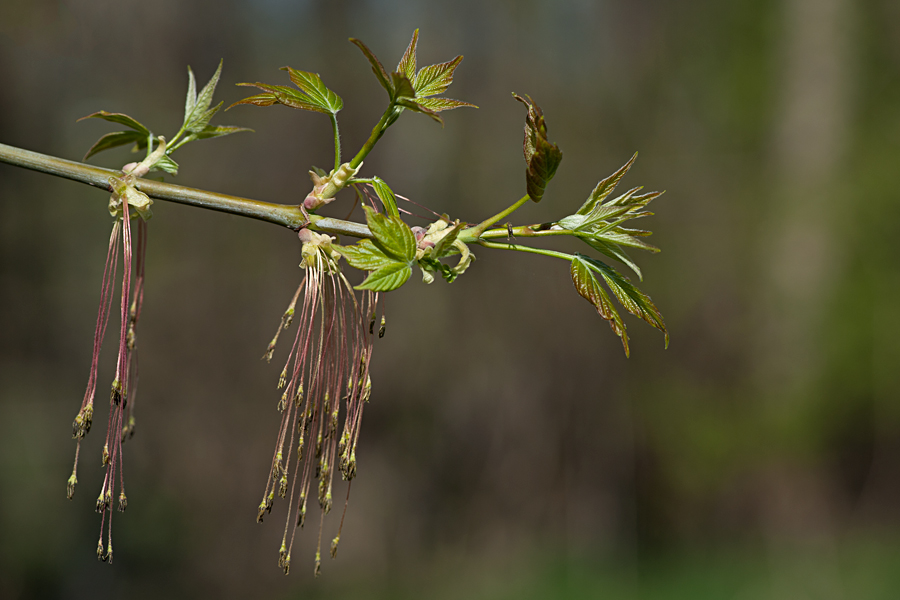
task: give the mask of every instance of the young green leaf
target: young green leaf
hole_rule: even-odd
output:
[[[625,251],[618,244],[610,243],[598,238],[584,237],[580,237],[580,239],[599,252],[609,257],[619,261],[628,266],[638,276],[640,281],[642,281],[642,272],[638,266]]]
[[[446,234],[437,241],[431,250],[430,255],[433,258],[440,258],[447,255],[454,249],[453,244],[462,229],[467,225],[465,223],[457,221],[455,225],[448,230],[445,228]]]
[[[249,128],[233,126],[215,126],[207,125],[203,130],[192,135],[196,136],[196,139],[206,139],[224,136],[240,132],[253,132],[253,130]]]
[[[414,81],[416,76],[417,61],[416,56],[417,44],[419,29],[417,28],[414,32],[412,38],[408,47],[400,61],[396,70],[397,72],[405,75],[409,81]]]
[[[416,54],[419,30],[416,29],[408,46],[395,71],[389,75],[373,53],[361,41],[351,38],[350,41],[357,45],[369,60],[375,73],[383,87],[387,90],[392,104],[406,109],[425,114],[443,125],[443,119],[436,113],[465,106],[478,108],[474,105],[463,101],[441,98],[428,98],[444,92],[452,82],[453,73],[463,57],[459,56],[448,62],[427,66],[416,72],[417,64]],[[392,115],[392,121],[397,119],[398,114]]]
[[[343,108],[343,101],[339,96],[326,87],[318,74],[296,70],[290,67],[283,67],[282,70],[288,71],[290,78],[299,90],[284,86],[259,83],[240,83],[236,85],[256,87],[267,93],[254,95],[232,104],[229,108],[242,104],[250,104],[258,106],[270,106],[277,103],[293,108],[335,115]]]
[[[415,258],[417,246],[415,236],[408,226],[397,216],[389,216],[379,213],[368,207],[364,206],[368,226],[375,239],[375,244],[381,248],[387,255],[405,263],[411,263]]]
[[[374,271],[399,261],[389,257],[371,240],[364,239],[353,245],[349,246],[343,246],[333,245],[347,261],[354,268],[367,271]]]
[[[99,118],[104,120],[121,124],[126,126],[139,132],[144,136],[150,136],[151,134],[150,130],[136,120],[129,116],[121,113],[111,113],[102,110],[78,119],[80,121],[91,118]]]
[[[376,176],[372,180],[372,186],[385,208],[385,212],[390,215],[399,217],[399,211],[396,202],[395,195],[389,186],[381,178]]]
[[[642,319],[665,334],[665,345],[668,346],[669,337],[661,314],[650,298],[614,269],[608,265],[595,259],[581,255],[576,255],[592,269],[601,275],[607,285],[625,309],[632,314]]]
[[[425,257],[419,260],[419,265],[423,270],[431,272],[439,273],[448,283],[452,283],[459,275],[450,266],[445,264],[434,258]]]
[[[179,166],[169,155],[163,155],[155,162],[151,170],[161,170],[172,175],[177,175]]]
[[[82,160],[86,161],[92,156],[102,151],[120,146],[139,142],[145,139],[145,135],[138,131],[123,131],[119,132],[109,133],[101,137],[87,152]]]
[[[637,158],[637,151],[628,162],[607,178],[599,182],[587,200],[577,212],[576,214],[585,215],[591,212],[597,204],[601,203],[612,193],[619,182],[629,170]]]
[[[454,71],[464,58],[461,54],[450,61],[424,67],[417,73],[414,82],[417,97],[424,97],[433,96],[444,93],[452,83]]]
[[[221,59],[217,69],[209,81],[191,102],[192,88],[196,89],[196,82],[192,72],[189,67],[189,83],[188,96],[186,100],[186,112],[183,126],[187,132],[195,133],[204,129],[221,104],[213,109],[210,108],[215,90],[221,75],[223,62]],[[188,105],[192,108],[188,111]]]
[[[397,102],[399,105],[414,112],[425,114],[432,118],[443,126],[443,120],[437,113],[437,111],[427,108],[420,103],[420,101],[408,98],[400,98]]]
[[[318,74],[309,72],[299,71],[289,67],[282,67],[282,70],[288,71],[291,81],[307,95],[312,103],[320,107],[321,112],[326,112],[332,114],[337,114],[343,107],[343,101],[338,95],[326,87]]]
[[[412,271],[409,264],[399,262],[395,262],[370,273],[369,276],[355,289],[369,290],[381,292],[386,292],[391,291],[400,287],[409,279]]]
[[[526,163],[526,187],[529,197],[536,202],[540,201],[547,185],[554,175],[562,159],[562,154],[557,145],[549,142],[547,138],[547,129],[541,109],[526,94],[525,98],[514,93],[513,96],[527,107],[524,142],[523,146]]]
[[[602,318],[608,321],[614,333],[621,338],[626,356],[630,354],[626,328],[620,316],[613,306],[608,296],[591,272],[582,256],[576,255],[571,264],[571,274],[574,285],[579,294],[591,303]]]
[[[192,70],[189,65],[187,68],[189,77],[189,83],[186,97],[183,124],[187,124],[197,102],[196,80]]]
[[[364,43],[357,39],[353,38],[349,38],[349,41],[359,47],[365,56],[369,61],[372,68],[373,72],[380,83],[391,96],[393,93],[389,77],[383,66],[374,54]]]

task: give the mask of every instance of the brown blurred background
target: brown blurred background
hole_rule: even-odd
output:
[[[452,285],[413,282],[389,297],[387,335],[376,344],[373,399],[363,425],[359,470],[337,560],[325,559],[322,577],[312,579],[315,526],[303,532],[290,578],[277,569],[284,503],[261,525],[254,523],[275,437],[278,366],[259,359],[299,279],[299,244],[291,232],[258,222],[157,201],[150,230],[145,307],[140,327],[141,379],[136,437],[125,445],[129,510],[116,518],[114,566],[95,559],[104,403],[85,445],[75,501],[64,499],[74,449],[70,426],[84,392],[109,223],[104,192],[0,164],[0,598],[192,597],[359,598],[891,599],[900,597],[900,340],[898,246],[900,238],[900,4],[893,0],[447,2],[240,0],[219,1],[4,0],[0,6],[0,142],[77,160],[111,124],[75,120],[99,109],[128,113],[168,136],[180,125],[188,64],[203,83],[225,58],[218,98],[229,104],[247,95],[237,81],[288,82],[281,65],[319,72],[346,103],[341,119],[345,153],[356,152],[387,100],[349,36],[361,38],[392,68],[418,26],[420,65],[466,55],[448,95],[482,107],[446,113],[444,130],[421,115],[404,114],[364,164],[401,194],[471,222],[496,212],[523,194],[522,109],[509,92],[528,93],[541,105],[565,158],[541,205],[528,205],[515,216],[522,222],[552,220],[574,212],[596,183],[640,150],[640,158],[623,185],[667,190],[647,224],[663,254],[639,256],[647,290],[664,313],[673,341],[665,352],[660,334],[628,316],[632,358],[572,287],[566,265],[549,259],[481,249],[471,271]],[[330,125],[321,114],[241,106],[215,122],[252,127],[257,132],[194,144],[180,151],[178,184],[294,204],[309,188],[307,168],[331,161]],[[111,328],[101,360],[99,399],[112,377],[115,330]],[[131,159],[125,150],[99,155],[94,163],[116,168]]]

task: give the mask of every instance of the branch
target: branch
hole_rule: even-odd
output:
[[[299,206],[271,203],[139,178],[136,187],[151,198],[199,207],[256,219],[284,226],[294,230],[300,229],[306,221]],[[80,182],[109,191],[109,177],[120,176],[121,172],[33,152],[0,143],[0,161],[17,166]],[[310,228],[327,234],[367,238],[373,237],[366,225],[317,215],[310,215]]]

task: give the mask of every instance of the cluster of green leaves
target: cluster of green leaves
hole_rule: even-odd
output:
[[[196,89],[196,81],[192,70],[188,67],[189,82],[182,126],[176,134],[168,143],[165,153],[152,165],[151,170],[159,170],[177,176],[178,164],[169,156],[176,150],[185,144],[196,140],[218,137],[251,129],[231,126],[214,126],[210,124],[212,117],[220,110],[222,103],[211,107],[214,93],[221,74],[222,61],[210,80],[198,93]],[[146,150],[149,156],[156,138],[151,130],[135,119],[122,113],[112,113],[102,110],[78,120],[97,118],[127,126],[129,130],[110,133],[103,136],[89,149],[83,161],[102,151],[129,144],[134,144],[132,151]]]
[[[629,161],[609,177],[599,182],[589,197],[576,213],[558,221],[559,226],[572,232],[597,251],[630,267],[642,281],[642,273],[637,265],[626,252],[623,246],[645,250],[656,253],[660,250],[642,239],[653,233],[646,230],[624,228],[622,225],[627,221],[652,215],[654,213],[642,210],[652,201],[664,192],[653,192],[640,195],[636,195],[643,187],[636,187],[613,199],[607,200],[618,184],[634,163],[637,152]]]
[[[613,199],[607,200],[637,158],[637,153],[629,161],[614,173],[599,183],[576,213],[558,221],[556,225],[571,232],[599,252],[627,265],[642,279],[641,271],[622,246],[627,246],[656,252],[660,250],[641,239],[652,234],[650,231],[624,228],[622,224],[629,220],[649,216],[654,213],[642,210],[649,202],[663,194],[659,192],[636,195],[642,188],[636,187]],[[608,321],[613,331],[621,338],[626,354],[629,354],[628,336],[623,321],[594,275],[599,274],[607,286],[626,310],[664,333],[667,347],[668,334],[661,314],[650,298],[612,267],[598,260],[577,253],[571,264],[571,274],[576,290],[596,308],[600,316]]]
[[[364,206],[368,226],[374,239],[364,239],[352,246],[335,246],[351,266],[361,270],[370,271],[369,276],[356,288],[382,292],[390,291],[403,285],[409,278],[416,260],[417,244],[415,235],[398,215],[386,215]]]
[[[419,29],[416,29],[409,45],[397,66],[396,70],[389,75],[382,64],[372,51],[361,40],[350,38],[351,42],[358,46],[369,61],[373,72],[381,85],[388,93],[391,105],[394,109],[385,123],[385,127],[390,125],[404,109],[425,114],[443,125],[443,120],[438,113],[444,111],[466,106],[475,108],[474,104],[454,99],[433,97],[445,92],[452,82],[455,69],[464,57],[460,55],[450,61],[424,67],[417,71],[417,45]]]
[[[382,214],[368,206],[364,206],[368,226],[374,238],[362,240],[351,246],[334,246],[353,268],[369,271],[367,278],[356,288],[382,292],[392,291],[402,286],[411,276],[413,266],[418,265],[424,273],[438,273],[450,283],[468,266],[469,259],[454,268],[440,262],[441,258],[460,252],[460,244],[456,241],[465,224],[458,221],[452,224],[447,220],[440,220],[429,229],[435,234],[436,241],[423,250],[419,249],[416,236],[398,214]],[[379,196],[386,192],[392,194],[384,184],[380,192],[376,189]]]

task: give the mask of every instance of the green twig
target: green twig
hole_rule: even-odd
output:
[[[299,206],[272,203],[190,188],[174,184],[142,179],[136,181],[137,188],[152,198],[214,210],[265,221],[297,230],[307,221],[302,213]],[[73,180],[109,191],[109,178],[121,176],[121,171],[92,166],[6,145],[0,143],[0,161],[13,165]],[[311,229],[334,235],[345,235],[353,237],[369,238],[373,235],[364,224],[310,214]]]
[[[483,241],[485,240],[478,240],[477,243],[482,246],[487,248],[519,251],[557,258],[570,262],[576,257],[573,255],[556,251],[541,248],[537,248],[515,244],[505,244]]]
[[[529,200],[529,196],[525,195],[515,203],[506,209],[480,223],[476,226],[465,230],[460,233],[460,238],[466,241],[470,239],[475,240],[479,238],[483,232],[491,226],[504,218],[519,208]]]

